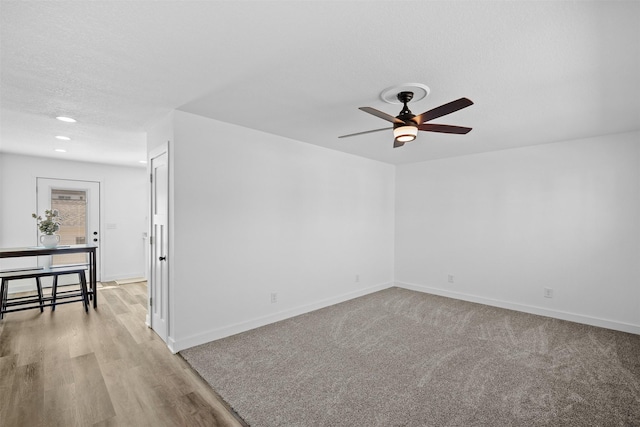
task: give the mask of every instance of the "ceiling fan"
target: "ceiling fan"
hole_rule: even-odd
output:
[[[395,117],[370,107],[361,107],[358,109],[393,123],[393,127],[372,130],[340,136],[338,138],[344,138],[386,130],[393,129],[394,137],[394,148],[400,147],[416,138],[418,130],[433,132],[457,134],[466,134],[473,128],[440,124],[431,124],[426,122],[454,112],[474,104],[470,99],[463,98],[447,103],[416,116],[409,109],[407,105],[413,98],[413,92],[407,91],[398,92],[397,99],[403,103],[403,108],[399,115]]]

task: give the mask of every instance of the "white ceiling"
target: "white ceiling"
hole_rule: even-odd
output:
[[[0,151],[108,163],[134,165],[146,156],[146,129],[169,112],[176,109],[385,162],[398,164],[640,129],[640,1],[593,1],[523,2],[489,1],[375,1],[222,2],[218,1],[55,1],[29,2],[1,0]],[[356,109],[367,105],[397,116],[401,106],[384,103],[378,96],[386,87],[407,83],[423,83],[431,88],[430,96],[409,106],[417,114],[461,97],[469,97],[476,104],[433,122],[473,127],[467,136],[421,132],[416,141],[394,150],[391,131],[338,140],[339,135],[386,127],[389,123]],[[53,119],[60,114],[75,117],[79,123],[67,124]],[[72,137],[71,142],[56,141],[56,134]],[[60,147],[68,149],[65,154],[52,151]]]

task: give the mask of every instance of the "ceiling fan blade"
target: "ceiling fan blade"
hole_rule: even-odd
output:
[[[395,148],[402,147],[404,144],[404,142],[400,141],[396,138],[395,140],[394,138],[394,142],[393,147]]]
[[[465,134],[472,130],[472,128],[457,126],[448,125],[442,124],[436,124],[424,123],[418,126],[418,130],[426,131],[443,133],[458,134]]]
[[[360,110],[368,113],[388,121],[392,123],[400,124],[404,124],[405,122],[395,117],[383,112],[373,108],[369,107],[359,107]]]
[[[344,138],[361,135],[371,133],[393,129],[390,127],[386,128],[384,128],[366,131],[350,134],[340,136],[337,138]]]
[[[434,119],[454,112],[467,107],[474,104],[472,101],[466,98],[460,98],[460,99],[447,103],[428,111],[421,114],[412,119],[418,124],[422,124],[429,121]]]

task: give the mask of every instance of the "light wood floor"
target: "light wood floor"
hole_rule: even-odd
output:
[[[88,314],[84,312],[81,303],[58,306],[55,312],[34,310],[6,314],[0,322],[0,426],[20,426],[245,426],[179,355],[172,355],[163,342],[145,324],[147,291],[145,282],[117,286],[106,286],[98,292],[98,310],[91,308]]]

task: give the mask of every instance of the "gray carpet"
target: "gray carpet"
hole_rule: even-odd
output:
[[[640,336],[395,288],[391,288],[347,302],[183,351],[181,356],[252,426],[552,426],[640,426]]]

